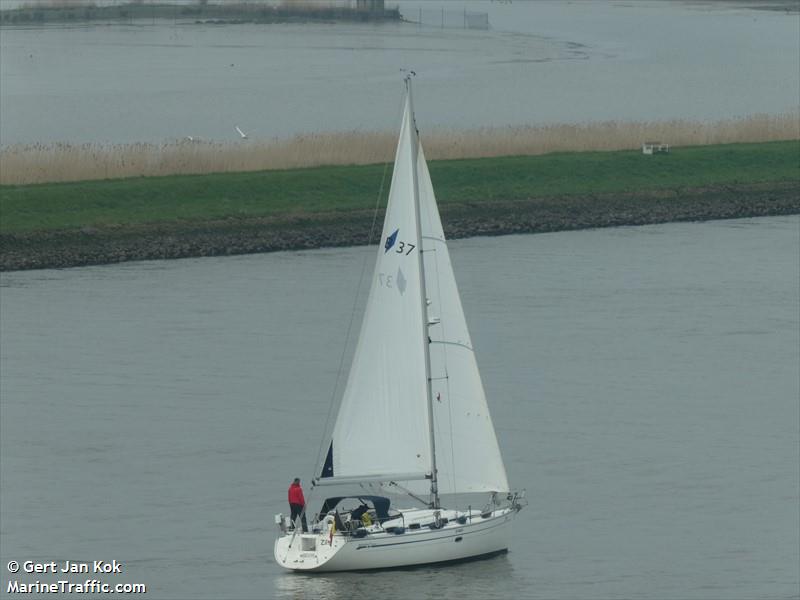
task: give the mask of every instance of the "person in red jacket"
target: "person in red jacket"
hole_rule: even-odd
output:
[[[305,501],[301,485],[300,484],[300,478],[295,478],[288,491],[288,499],[290,506],[292,523],[296,525],[296,519],[301,516],[302,528],[304,533],[308,531],[306,518],[304,509],[305,507]]]

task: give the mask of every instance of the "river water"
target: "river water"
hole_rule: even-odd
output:
[[[418,74],[417,97],[421,129],[462,129],[618,120],[714,120],[797,110],[800,99],[800,19],[797,12],[754,10],[735,2],[668,2],[635,0],[603,2],[400,1],[401,13],[415,20],[419,10],[487,11],[492,29],[486,31],[418,27],[411,23],[373,24],[198,25],[189,20],[37,27],[3,27],[0,31],[0,144],[62,142],[158,142],[189,137],[236,142],[236,125],[254,139],[314,132],[393,129],[401,87],[399,68],[414,68]]]
[[[374,248],[332,249],[1,274],[0,336],[0,457],[1,587],[8,589],[7,561],[118,560],[124,573],[98,576],[107,583],[145,582],[149,598],[757,598],[796,598],[800,592],[799,553],[800,333],[798,329],[800,218],[793,216],[457,240],[450,247],[511,485],[527,489],[530,505],[518,515],[508,555],[459,566],[373,574],[343,574],[312,577],[281,572],[272,559],[273,513],[286,512],[285,493],[292,476],[311,477],[361,271],[371,273]],[[50,575],[19,575],[18,581],[53,581]]]

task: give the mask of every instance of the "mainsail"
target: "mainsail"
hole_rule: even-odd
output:
[[[322,475],[326,477],[383,480],[424,478],[431,470],[425,355],[423,341],[425,321],[420,300],[419,230],[414,205],[414,159],[417,141],[410,96],[407,96],[381,241],[362,327]]]
[[[417,135],[409,86],[378,257],[356,351],[319,482],[400,482],[412,492],[429,493],[431,484],[419,480],[431,477],[434,447],[440,493],[508,491],[509,487],[462,308],[424,155]],[[423,271],[426,299],[421,301]],[[433,436],[429,416],[433,415]]]

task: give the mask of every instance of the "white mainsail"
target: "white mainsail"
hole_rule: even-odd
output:
[[[381,242],[361,331],[333,434],[322,477],[374,480],[421,479],[431,472],[431,459],[423,334],[425,323],[420,299],[419,230],[414,204],[414,157],[417,141],[410,96],[407,96]]]
[[[462,308],[424,154],[418,138],[409,88],[407,96],[381,242],[360,336],[323,469],[320,482],[401,482],[410,492],[429,493],[430,483],[422,480],[431,475],[435,449],[439,493],[506,492],[509,487]],[[421,299],[423,271],[426,302]],[[433,432],[431,436],[429,415],[433,415]],[[423,252],[424,265],[420,265],[419,252]]]

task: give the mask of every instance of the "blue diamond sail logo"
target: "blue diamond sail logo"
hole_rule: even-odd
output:
[[[407,281],[401,269],[399,267],[396,278],[397,287],[401,295],[403,295],[407,286]]]
[[[399,229],[396,229],[391,235],[387,237],[384,248],[386,253],[393,247],[396,241],[398,235]]]

